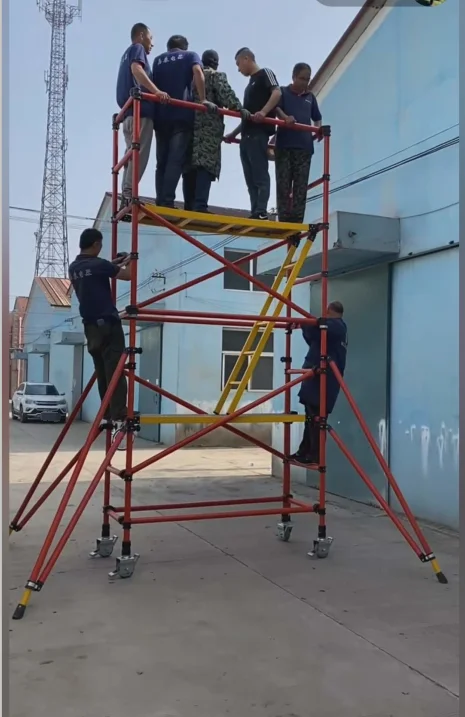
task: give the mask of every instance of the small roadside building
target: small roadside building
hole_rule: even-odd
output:
[[[82,381],[75,381],[74,370],[75,364],[80,364],[82,375],[83,335],[81,329],[79,355],[75,357],[74,345],[70,345],[69,334],[79,332],[78,324],[73,322],[71,303],[72,286],[68,279],[40,277],[34,277],[24,316],[24,342],[23,349],[27,365],[25,379],[32,382],[53,382],[59,391],[65,393],[69,405],[73,405],[81,393]]]
[[[20,296],[15,299],[13,308],[10,313],[9,332],[10,364],[9,395],[10,398],[22,381],[24,381],[26,373],[26,363],[24,359],[23,349],[24,343],[24,316],[27,308],[28,298]]]

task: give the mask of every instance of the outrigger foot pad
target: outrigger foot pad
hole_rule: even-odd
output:
[[[19,604],[18,604],[14,612],[13,616],[13,620],[18,620],[22,619],[25,613],[26,607],[25,605]]]

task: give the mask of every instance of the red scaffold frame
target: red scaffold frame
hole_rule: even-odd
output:
[[[71,473],[56,513],[13,617],[22,619],[32,593],[41,590],[102,478],[104,486],[102,532],[92,556],[105,558],[111,556],[116,538],[110,534],[110,520],[116,521],[123,529],[122,552],[110,576],[131,577],[139,555],[131,553],[131,526],[142,524],[274,515],[280,516],[279,535],[283,540],[289,540],[292,514],[315,512],[318,516],[318,536],[309,555],[321,558],[327,557],[332,540],[326,534],[326,436],[330,435],[420,560],[431,564],[440,583],[447,582],[431,549],[340,373],[327,351],[327,339],[330,131],[328,126],[319,128],[296,124],[292,126],[295,131],[311,132],[323,141],[323,176],[310,184],[309,188],[323,184],[323,207],[321,224],[308,225],[308,231],[301,233],[297,241],[313,241],[318,231],[322,232],[321,273],[297,280],[295,284],[311,281],[321,281],[322,315],[317,318],[292,301],[290,290],[286,296],[271,288],[241,268],[244,258],[231,262],[176,225],[139,199],[140,104],[142,100],[156,101],[154,96],[135,90],[121,112],[113,117],[112,208],[111,255],[114,260],[118,253],[118,222],[129,213],[131,217],[131,258],[130,303],[120,316],[129,323],[128,346],[120,361],[83,446],[25,515],[26,509],[95,382],[95,374],[84,390],[10,525],[10,534],[21,530],[67,475]],[[271,322],[274,329],[285,329],[284,385],[225,415],[215,415],[213,421],[141,463],[134,463],[133,436],[140,428],[141,418],[135,410],[135,387],[137,383],[199,416],[199,425],[207,414],[195,405],[136,375],[136,355],[142,352],[136,345],[136,322],[183,323],[250,328],[260,322],[266,325]],[[132,503],[133,478],[135,474],[220,427],[257,446],[283,461],[282,493],[278,496],[137,506]],[[168,229],[221,264],[220,268],[137,303],[139,221],[146,216],[157,225]],[[179,311],[160,309],[151,310],[147,307],[202,282],[220,275],[229,269],[285,305],[285,316],[271,317],[260,315]],[[319,465],[310,467],[319,473],[318,503],[312,505],[293,497],[291,490],[291,428],[292,418],[291,389],[311,377],[320,381],[320,415],[315,419],[320,425]],[[412,537],[403,520],[394,511],[327,421],[327,371],[333,372],[393,491],[416,538]],[[232,424],[264,403],[284,393],[283,436],[283,452],[266,444]],[[106,433],[105,457],[51,554],[50,550],[90,449],[103,429]],[[320,330],[320,365],[311,369],[291,369],[291,337],[295,325],[316,324]],[[123,428],[113,441],[110,427],[102,429],[101,424],[117,382],[124,374],[128,384],[127,418]],[[118,174],[132,160],[132,202],[118,210]],[[133,112],[133,140],[131,148],[119,159],[119,127],[130,106]],[[124,501],[122,506],[111,506],[111,476],[125,480]],[[271,243],[247,256],[248,261],[296,241],[295,236]],[[121,470],[112,466],[112,459],[125,435],[127,438],[125,468]],[[171,104],[197,111],[207,111],[203,105],[170,99]],[[264,119],[269,125],[284,126],[282,120]],[[238,113],[219,108],[222,115],[241,117]],[[112,293],[116,304],[116,280],[112,280]],[[209,511],[190,513],[192,509]],[[145,517],[142,513],[157,513]]]

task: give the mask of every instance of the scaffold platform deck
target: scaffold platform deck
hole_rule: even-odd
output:
[[[181,229],[200,233],[234,235],[260,239],[281,240],[297,234],[309,233],[309,224],[284,223],[272,220],[263,220],[253,219],[242,216],[222,215],[189,211],[163,207],[148,203],[141,205],[141,210],[139,223],[152,226],[163,226],[153,215],[159,215]],[[151,215],[143,214],[144,207],[150,211]]]

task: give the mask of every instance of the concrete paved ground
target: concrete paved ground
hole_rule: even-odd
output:
[[[98,491],[42,592],[34,595],[23,621],[11,622],[11,717],[217,717],[458,717],[458,538],[430,529],[426,530],[450,583],[445,587],[436,581],[429,566],[420,563],[387,519],[375,510],[340,500],[330,502],[327,521],[335,540],[328,560],[313,562],[305,556],[316,533],[315,516],[297,516],[291,542],[283,543],[275,539],[275,518],[255,518],[135,527],[132,547],[142,555],[131,580],[108,581],[107,573],[114,568],[114,559],[91,561],[87,555],[99,533],[102,492]],[[145,472],[133,485],[136,504],[279,493],[279,485],[269,475],[269,458],[255,449],[197,449],[178,453]],[[59,429],[54,426],[14,424],[11,431],[11,509],[14,513]],[[11,536],[11,612],[18,601],[59,500],[57,492],[21,533]],[[57,468],[65,465],[82,441],[88,427],[77,424],[56,461]],[[99,445],[90,455],[72,501],[75,507],[103,454]],[[112,499],[115,504],[122,499],[122,482],[115,477]],[[139,440],[136,457],[146,458],[154,448]],[[301,487],[294,492],[314,500],[312,493]],[[50,471],[48,481],[57,475],[58,469]]]

